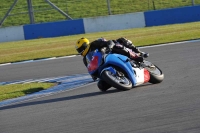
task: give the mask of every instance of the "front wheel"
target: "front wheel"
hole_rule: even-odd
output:
[[[124,91],[132,89],[132,84],[130,80],[123,74],[124,75],[116,75],[115,73],[115,75],[110,72],[111,71],[106,70],[104,71],[103,71],[101,75],[104,81],[105,81],[112,86],[120,90],[123,90]]]

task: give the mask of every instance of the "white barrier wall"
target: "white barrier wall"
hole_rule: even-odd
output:
[[[25,40],[24,35],[24,33],[23,26],[14,26],[16,27],[12,27],[0,28],[0,42],[9,42],[14,41]]]
[[[83,19],[84,23],[85,33],[98,32],[108,31],[115,30],[121,30],[125,29],[136,28],[145,27],[145,21],[144,14],[143,12],[140,12],[136,13],[132,13],[117,15],[112,15],[99,17],[89,18],[85,18]]]

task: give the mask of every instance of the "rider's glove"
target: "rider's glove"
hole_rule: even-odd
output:
[[[149,57],[149,53],[141,52],[140,55],[145,58]]]
[[[143,62],[143,57],[142,56],[138,56],[136,53],[129,51],[130,59],[134,60],[138,62]]]
[[[111,40],[109,41],[108,42],[108,47],[111,52],[112,50],[115,45],[115,43]]]

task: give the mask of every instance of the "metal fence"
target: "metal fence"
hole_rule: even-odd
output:
[[[174,8],[179,7],[196,5],[200,4],[200,0],[5,0],[0,0],[0,26],[9,26],[22,25],[32,23],[39,23],[66,20],[84,18],[91,17],[111,15],[128,13],[135,12],[140,12],[153,10],[157,10],[169,8]]]

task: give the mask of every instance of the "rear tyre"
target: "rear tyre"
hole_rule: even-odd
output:
[[[152,66],[147,68],[150,73],[150,78],[149,82],[153,84],[161,83],[164,79],[164,75],[162,71],[155,65]]]
[[[114,87],[120,90],[124,91],[132,89],[132,84],[130,80],[123,74],[123,76],[113,75],[110,71],[104,70],[106,71],[103,71],[101,75],[104,80],[109,84]]]

